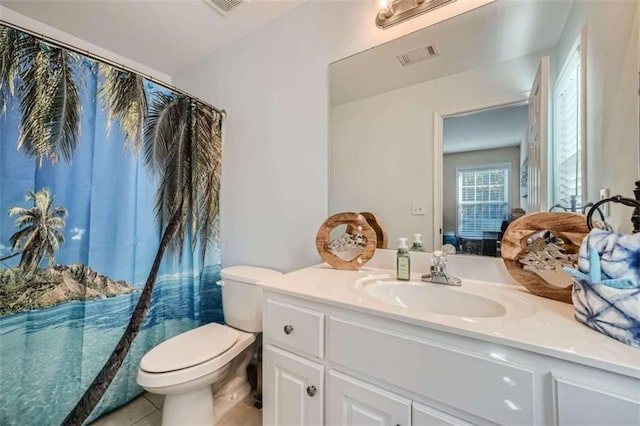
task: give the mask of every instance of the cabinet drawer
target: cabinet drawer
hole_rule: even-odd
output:
[[[455,348],[393,330],[383,329],[341,318],[330,317],[328,335],[331,343],[327,354],[330,361],[410,391],[443,404],[448,405],[491,422],[501,424],[534,424],[534,388],[533,371],[505,362],[501,362]]]
[[[284,346],[316,357],[320,359],[324,359],[324,314],[319,312],[302,307],[268,299],[265,306],[264,321],[264,332],[267,338]]]

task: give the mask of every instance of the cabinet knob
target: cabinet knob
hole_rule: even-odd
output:
[[[317,389],[315,386],[308,386],[306,389],[308,396],[313,397],[315,396]]]
[[[285,325],[284,328],[284,333],[288,335],[292,333],[294,328],[293,327],[292,325]]]

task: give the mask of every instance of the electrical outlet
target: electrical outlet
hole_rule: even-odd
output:
[[[424,202],[413,202],[412,205],[412,215],[425,215],[426,209],[426,203]]]
[[[602,188],[604,189],[600,189],[599,195],[599,199],[602,200],[610,197],[610,190],[607,188]],[[602,211],[602,212],[605,217],[610,217],[609,206],[610,202],[605,204],[599,207]]]

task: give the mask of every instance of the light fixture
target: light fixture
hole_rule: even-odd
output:
[[[217,12],[224,17],[233,9],[243,4],[248,2],[250,0],[202,0],[211,7]]]
[[[389,27],[405,21],[421,14],[426,13],[438,8],[458,0],[378,0],[378,7],[379,11],[376,17],[376,25],[380,28],[385,29]]]

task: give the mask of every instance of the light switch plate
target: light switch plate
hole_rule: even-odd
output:
[[[413,202],[412,205],[412,215],[425,215],[426,209],[426,203],[424,202]]]
[[[602,188],[604,189],[600,189],[599,196],[599,200],[602,200],[610,197],[610,190],[607,188]],[[609,207],[609,203],[607,203],[599,207],[605,217],[606,218],[610,216]]]

